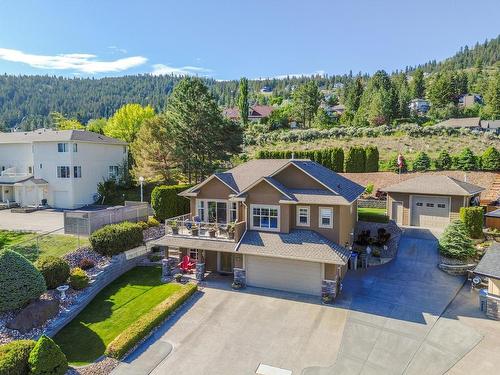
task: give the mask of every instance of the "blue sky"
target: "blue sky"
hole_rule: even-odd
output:
[[[156,1],[104,0],[14,1],[0,0],[0,73],[19,74],[52,74],[68,76],[112,76],[142,73],[167,73],[192,74],[222,79],[273,77],[290,74],[309,74],[320,72],[332,74],[362,71],[372,73],[379,68],[390,71],[434,59],[439,60],[452,55],[462,46],[495,37],[500,33],[500,2],[496,0],[467,1],[347,0],[341,1],[311,0],[254,0]]]

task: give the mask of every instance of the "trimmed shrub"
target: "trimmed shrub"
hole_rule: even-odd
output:
[[[436,169],[443,170],[450,170],[452,167],[452,162],[453,164],[452,158],[448,152],[444,150],[439,153],[439,154],[435,162]]]
[[[70,272],[70,279],[69,283],[74,290],[80,290],[85,288],[88,286],[90,279],[84,270],[80,268],[73,268]]]
[[[476,250],[473,245],[472,241],[469,236],[466,226],[461,220],[455,220],[447,226],[439,241],[439,250],[442,255],[449,258],[462,260],[466,260],[476,255]]]
[[[366,167],[365,171],[368,172],[378,172],[379,168],[379,152],[377,147],[375,146],[369,146],[365,148],[366,158]]]
[[[143,221],[140,221],[136,223],[143,229],[141,230],[145,230],[149,228],[148,224],[147,223]]]
[[[179,193],[189,188],[192,185],[162,185],[154,188],[151,195],[151,205],[155,213],[155,217],[159,220],[163,221],[166,219],[188,213],[190,209],[189,201],[183,197],[178,196]]]
[[[92,260],[88,258],[82,258],[78,263],[78,267],[84,270],[88,270],[94,267],[95,267],[95,262]]]
[[[334,148],[332,149],[331,150],[331,158],[330,156],[331,162],[331,169],[336,172],[343,172],[344,170],[344,152],[342,148]]]
[[[192,295],[197,291],[197,285],[189,283],[179,291],[175,293],[143,315],[136,321],[126,329],[109,344],[106,349],[105,354],[116,359],[120,359],[145,337],[158,325],[162,322],[174,311]]]
[[[483,234],[483,218],[484,212],[482,207],[460,207],[460,220],[464,223],[468,233],[471,238],[477,239],[482,238]]]
[[[158,227],[160,224],[158,220],[153,217],[149,217],[147,223],[148,227]]]
[[[57,344],[50,338],[44,335],[42,335],[31,352],[28,361],[30,369],[30,375],[64,375],[68,369],[68,365],[66,357]]]
[[[484,152],[481,157],[481,169],[487,171],[500,171],[500,154],[494,146],[489,146]]]
[[[345,161],[345,171],[353,173],[361,173],[365,172],[366,168],[366,156],[365,149],[361,147],[350,147],[347,154]]]
[[[430,169],[431,165],[431,160],[429,156],[424,152],[419,152],[413,162],[412,167],[413,171],[426,171]]]
[[[0,375],[28,375],[29,371],[28,360],[30,353],[35,346],[36,342],[32,340],[17,340],[0,346]]]
[[[89,239],[93,250],[103,255],[112,256],[133,248],[140,246],[143,242],[143,232],[142,228],[139,224],[128,222],[118,223],[105,226],[92,233]]]
[[[45,280],[48,289],[54,289],[62,284],[66,283],[70,273],[70,267],[67,261],[61,258],[53,256],[41,256],[35,263],[36,268],[41,272]]]
[[[457,168],[461,170],[467,171],[476,170],[477,168],[477,158],[473,152],[468,148],[465,148],[458,156],[456,162]]]
[[[46,291],[46,284],[43,275],[37,270],[33,264],[22,255],[10,250],[0,250],[0,311],[4,311],[21,307],[29,301],[37,298]]]

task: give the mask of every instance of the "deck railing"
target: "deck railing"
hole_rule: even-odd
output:
[[[191,237],[199,239],[205,239],[222,240],[238,242],[244,232],[245,225],[244,221],[233,223],[226,223],[204,222],[194,220],[190,213],[165,220],[165,233],[168,235],[188,237]]]

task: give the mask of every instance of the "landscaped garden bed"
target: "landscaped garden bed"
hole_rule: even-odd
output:
[[[161,267],[137,267],[123,275],[104,288],[78,316],[55,336],[55,340],[60,346],[67,357],[69,362],[75,365],[83,365],[93,362],[104,354],[109,344],[153,309],[173,295],[190,286],[173,283],[165,284],[161,282]]]

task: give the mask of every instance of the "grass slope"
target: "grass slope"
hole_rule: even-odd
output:
[[[104,354],[107,345],[126,328],[145,313],[183,287],[178,284],[161,284],[161,267],[137,267],[126,273],[102,290],[86,308],[69,324],[55,336],[55,340],[66,355],[69,362],[75,365],[84,365],[92,362]]]

